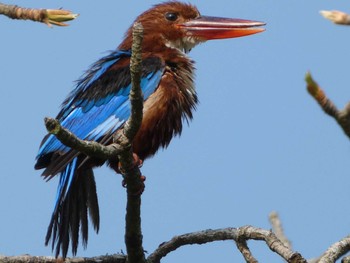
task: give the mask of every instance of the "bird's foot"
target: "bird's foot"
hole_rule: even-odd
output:
[[[146,179],[146,177],[142,175],[140,175],[140,185],[136,191],[133,191],[132,195],[141,195],[143,192],[145,188],[145,184],[144,183]],[[143,164],[143,162],[139,157],[137,154],[133,153],[133,163],[131,167],[128,168],[131,169],[132,169],[136,167],[141,168]],[[118,164],[117,170],[118,170],[117,172],[121,173],[124,177],[126,173],[126,172],[121,166],[120,161]],[[124,178],[122,182],[122,185],[125,189],[127,186],[127,182],[128,180]]]
[[[122,182],[122,187],[126,188],[127,186],[126,180],[124,178]],[[142,175],[140,177],[142,183],[144,184],[145,180],[146,182],[146,177]],[[143,188],[145,188],[144,186]]]
[[[141,181],[140,186],[138,190],[132,193],[132,195],[133,195],[137,196],[142,194],[144,192],[145,186],[144,182],[146,181],[146,177],[142,175],[141,174],[140,179]],[[123,179],[122,184],[122,185],[125,189],[127,187],[127,183],[125,179]]]
[[[110,162],[109,165],[116,173],[121,174],[125,174],[126,172],[127,171],[123,168],[122,167],[120,162],[119,161],[117,162]],[[140,159],[137,154],[133,153],[133,163],[129,169],[132,169],[136,167],[141,168],[143,164],[143,160]]]

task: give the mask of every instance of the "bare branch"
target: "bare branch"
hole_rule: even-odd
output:
[[[131,79],[132,87],[130,92],[131,114],[125,125],[124,132],[125,135],[131,142],[138,131],[141,125],[143,116],[143,97],[140,85],[141,81],[142,63],[142,48],[143,32],[143,28],[141,23],[135,23],[133,26],[133,35],[132,54],[130,62],[130,67]]]
[[[254,257],[250,251],[249,246],[248,248],[247,241],[245,240],[238,240],[236,243],[236,245],[239,250],[243,256],[246,261],[246,262],[251,263],[258,263],[258,262]]]
[[[350,15],[346,13],[339,11],[336,10],[328,11],[323,10],[319,12],[322,16],[336,24],[345,25],[350,25]]]
[[[45,117],[45,125],[48,132],[55,135],[57,139],[65,145],[71,148],[79,151],[89,156],[95,157],[106,160],[108,159],[117,158],[117,155],[124,150],[125,150],[122,146],[117,144],[113,144],[106,146],[94,141],[88,141],[82,140],[68,130],[61,126],[58,120],[51,118]]]
[[[12,257],[0,256],[0,262],[3,263],[59,263],[63,262],[62,260],[51,257],[35,256],[27,255],[24,255],[20,256],[14,256]],[[84,258],[80,257],[74,258],[66,258],[65,261],[67,263],[125,263],[126,261],[126,256],[124,255],[119,254],[116,254],[112,255],[108,255],[89,258]]]
[[[318,263],[329,263],[334,262],[339,259],[339,258],[345,254],[350,251],[350,235],[335,243],[329,247],[326,251],[319,259]]]
[[[233,240],[233,241],[242,243],[240,246],[246,255],[251,254],[247,246],[241,246],[248,240],[261,240],[265,241],[269,248],[284,258],[287,262],[302,263],[306,263],[306,260],[298,253],[292,251],[279,240],[273,232],[250,226],[245,226],[238,228],[229,228],[213,230],[208,230],[176,236],[169,241],[161,244],[147,259],[148,262],[153,263],[159,263],[161,259],[171,252],[185,245],[202,244],[215,241]],[[255,260],[253,256],[251,260]]]
[[[334,118],[341,127],[347,136],[350,138],[350,103],[347,104],[343,110],[339,111],[332,101],[328,98],[324,92],[319,86],[313,79],[310,73],[308,72],[305,77],[305,80],[307,84],[307,89],[309,93],[318,103],[324,111],[325,113]]]
[[[73,20],[79,15],[77,14],[73,14],[71,11],[59,9],[37,9],[23,8],[16,5],[7,5],[0,2],[0,14],[4,15],[12,19],[30,20],[38,22],[42,22],[51,27],[52,25],[61,26],[68,26],[68,24],[62,22]]]
[[[145,262],[144,250],[142,245],[141,216],[141,197],[144,187],[140,170],[135,163],[133,153],[131,148],[118,155],[121,170],[124,177],[124,182],[127,188],[127,194],[126,223],[125,240],[129,263],[141,263]],[[132,55],[130,65],[131,78],[132,84],[130,94],[129,96],[131,104],[131,115],[124,127],[123,134],[116,140],[126,145],[131,145],[133,139],[142,123],[143,98],[140,86],[142,63],[142,57],[141,53],[143,36],[143,26],[139,23],[135,23],[133,27],[133,34]]]
[[[285,235],[283,229],[282,224],[277,212],[274,211],[269,214],[269,220],[273,230],[277,237],[284,245],[290,249],[292,249],[292,247],[291,243]]]

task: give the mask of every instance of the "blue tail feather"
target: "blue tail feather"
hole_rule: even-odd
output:
[[[57,192],[55,204],[54,213],[62,201],[64,201],[70,188],[73,179],[75,174],[75,171],[77,167],[77,162],[78,158],[76,157],[67,165],[65,170],[61,173],[59,183],[57,188]]]

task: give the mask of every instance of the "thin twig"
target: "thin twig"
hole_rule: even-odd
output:
[[[245,240],[239,240],[235,242],[237,247],[243,256],[246,261],[246,262],[251,263],[258,263],[257,259],[255,259],[250,250],[247,244],[247,241]]]
[[[284,245],[290,249],[292,249],[292,247],[291,243],[285,235],[284,232],[281,221],[279,217],[277,212],[274,211],[269,214],[269,220],[273,230],[277,237]]]
[[[288,262],[299,263],[306,263],[306,260],[298,253],[292,251],[281,242],[272,231],[265,230],[260,228],[256,228],[251,226],[245,226],[238,228],[229,228],[213,230],[208,230],[191,233],[173,237],[170,241],[162,243],[146,260],[150,263],[159,263],[161,259],[171,252],[179,248],[179,247],[187,245],[200,244],[216,241],[232,240],[236,242],[240,242],[250,240],[264,240],[270,249],[278,254]],[[244,247],[245,252],[250,249],[248,247]]]
[[[322,16],[336,24],[343,25],[350,25],[350,15],[346,13],[337,10],[327,11],[323,10],[319,12]]]
[[[79,151],[89,156],[94,157],[105,160],[110,159],[117,158],[118,154],[124,150],[126,150],[122,146],[114,143],[110,145],[105,146],[99,143],[94,141],[90,141],[82,140],[68,130],[61,126],[58,120],[51,118],[46,117],[44,121],[45,121],[45,125],[48,132],[55,135],[57,139],[65,145],[71,148]]]
[[[9,5],[0,3],[0,14],[4,15],[12,19],[29,20],[45,23],[47,25],[51,27],[52,25],[61,26],[68,26],[68,24],[62,22],[73,20],[79,15],[77,14],[73,14],[71,11],[59,9],[37,9],[23,8],[16,5]]]
[[[305,77],[305,80],[307,84],[307,89],[309,93],[317,102],[321,107],[325,113],[334,118],[341,127],[347,136],[350,138],[350,103],[347,104],[343,110],[338,110],[338,109],[331,100],[327,97],[325,93],[320,87],[313,79],[310,73],[308,72]]]

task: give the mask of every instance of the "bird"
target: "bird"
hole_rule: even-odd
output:
[[[166,148],[174,136],[178,136],[182,133],[183,123],[191,121],[198,101],[194,83],[195,64],[188,54],[195,46],[208,40],[232,38],[246,36],[264,31],[263,22],[240,19],[203,16],[193,4],[176,1],[158,3],[137,17],[135,21],[141,23],[143,27],[142,58],[141,87],[144,99],[143,118],[141,126],[132,143],[132,150],[142,161],[153,156],[161,148]],[[89,217],[96,232],[98,233],[100,224],[99,206],[93,169],[106,163],[117,171],[118,160],[102,160],[88,156],[64,145],[52,134],[47,134],[42,140],[36,159],[35,169],[44,169],[42,175],[47,181],[54,177],[59,176],[56,198],[45,240],[45,245],[51,245],[56,257],[61,256],[66,259],[70,244],[73,257],[77,254],[79,240],[86,249],[88,238]],[[123,40],[119,46],[94,63],[76,83],[75,87],[63,102],[56,118],[64,128],[68,129],[80,139],[99,142],[104,145],[112,144],[113,134],[121,130],[130,115],[129,95],[131,86],[130,63],[132,40],[132,26],[126,32]]]

